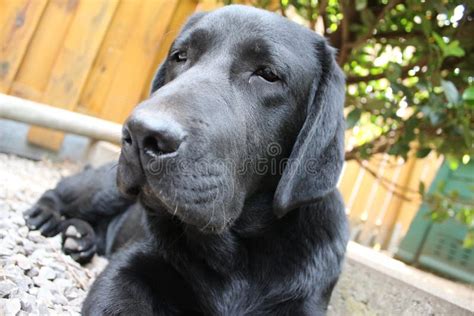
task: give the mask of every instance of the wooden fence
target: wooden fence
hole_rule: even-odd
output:
[[[6,93],[59,107],[92,115],[117,122],[122,122],[133,107],[146,96],[154,70],[166,54],[174,37],[187,17],[196,10],[197,1],[192,0],[8,0],[0,0],[0,92]],[[61,145],[63,137],[61,133],[35,127],[30,130],[28,138],[30,142],[51,149],[58,149]]]
[[[188,16],[197,10],[214,8],[218,5],[216,0],[181,0],[0,0],[0,92],[9,94],[121,123],[136,104],[146,97],[153,72],[164,57],[173,39]],[[377,248],[387,249],[392,252],[406,231],[419,205],[419,198],[416,193],[420,179],[428,183],[432,180],[441,160],[431,156],[422,160],[411,159],[405,163],[384,155],[375,157],[362,168],[357,162],[347,162],[339,185],[347,205],[347,212],[351,220],[353,240]],[[56,150],[61,146],[63,137],[61,133],[33,126],[28,135],[29,141],[38,145]],[[378,174],[380,178],[376,178],[371,174]]]
[[[397,246],[407,231],[411,222],[420,206],[421,202],[418,192],[420,180],[428,187],[431,184],[442,161],[442,157],[437,157],[433,152],[424,159],[409,158],[407,161],[384,154],[376,155],[369,161],[351,161],[346,163],[338,186],[344,198],[346,205],[346,212],[351,222],[351,239],[370,247],[377,249],[383,249],[392,254],[396,251]]]

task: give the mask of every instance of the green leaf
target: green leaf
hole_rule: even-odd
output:
[[[465,89],[463,94],[462,97],[463,100],[470,105],[474,105],[474,86],[471,86]]]
[[[422,18],[422,23],[421,25],[423,33],[427,36],[429,36],[431,34],[432,26],[429,20],[425,18]]]
[[[444,53],[444,51],[446,48],[446,44],[441,36],[439,35],[435,32],[432,33],[432,34],[437,44],[441,49]]]
[[[360,11],[366,8],[367,4],[367,0],[356,0],[356,10],[359,11]]]
[[[402,71],[402,69],[400,65],[395,63],[390,63],[388,66],[386,71],[387,77],[391,82],[395,82],[400,78]]]
[[[444,180],[440,180],[437,185],[437,190],[440,192],[444,192],[446,185],[446,181]]]
[[[420,181],[418,189],[419,194],[423,197],[425,196],[425,185],[423,181]]]
[[[404,158],[406,160],[408,152],[410,149],[409,145],[407,143],[403,143],[399,142],[397,143],[395,143],[388,151],[388,153],[389,155],[400,156]]]
[[[474,248],[474,231],[471,231],[466,234],[466,235],[463,242],[463,247],[466,248]]]
[[[431,148],[421,148],[417,151],[416,156],[418,158],[424,158],[431,152]]]
[[[450,42],[445,48],[443,52],[444,56],[444,57],[453,56],[458,57],[462,57],[466,54],[465,53],[464,49],[459,46],[460,42],[457,40]]]
[[[459,161],[456,159],[452,157],[448,157],[448,164],[450,169],[453,170],[457,170],[459,166]]]
[[[433,31],[433,36],[437,45],[439,46],[442,52],[444,58],[445,57],[453,56],[457,57],[461,57],[465,55],[465,52],[461,46],[460,48],[460,42],[457,40],[451,41],[450,43],[446,43],[442,37],[438,34],[434,32]]]
[[[356,108],[354,108],[348,115],[346,120],[347,122],[347,129],[351,129],[352,128],[356,125],[360,118],[362,113],[360,109]]]
[[[448,81],[442,80],[441,82],[444,92],[445,95],[448,101],[453,104],[457,104],[460,100],[460,96],[458,91],[454,84],[450,81]]]

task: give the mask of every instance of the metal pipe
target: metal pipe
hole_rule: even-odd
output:
[[[12,120],[70,133],[86,136],[98,140],[102,140],[118,144],[121,144],[121,135],[122,125],[82,114],[58,108],[32,101],[0,93],[0,118]]]

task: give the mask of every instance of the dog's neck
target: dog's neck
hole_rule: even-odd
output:
[[[242,212],[238,219],[228,228],[223,232],[219,234],[204,233],[194,227],[185,224],[165,211],[160,212],[152,211],[147,211],[147,222],[150,227],[149,231],[153,232],[151,238],[155,239],[158,250],[171,260],[182,260],[183,262],[191,260],[204,261],[213,269],[224,274],[234,270],[235,266],[245,264],[246,258],[246,251],[238,240],[250,238],[257,238],[261,235],[264,235],[277,219],[272,210],[273,193],[266,192],[255,194],[246,201]],[[184,254],[188,254],[187,258],[183,258]]]

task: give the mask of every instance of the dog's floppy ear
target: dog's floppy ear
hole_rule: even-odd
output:
[[[343,112],[345,89],[345,81],[343,73],[336,63],[334,49],[328,46],[325,41],[321,41],[317,48],[317,57],[320,61],[320,74],[315,77],[307,111],[306,119],[298,135],[285,169],[277,187],[274,199],[274,211],[277,216],[281,217],[291,210],[314,201],[331,191],[335,188],[344,162],[344,138],[345,124]]]
[[[160,88],[166,83],[167,63],[167,59],[165,59],[159,67],[154,76],[152,82],[150,89],[150,94],[151,94]],[[196,13],[191,16],[183,27],[181,31],[181,33],[183,33],[187,30],[189,29],[197,23],[200,19],[208,13],[206,12],[199,12],[197,13]]]

